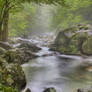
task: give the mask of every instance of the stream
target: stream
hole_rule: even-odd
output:
[[[40,57],[37,58],[29,61],[29,62],[23,65],[22,64],[26,77],[27,81],[27,85],[26,88],[30,88],[32,92],[43,92],[44,89],[50,87],[54,87],[57,91],[58,92],[77,92],[77,89],[80,88],[84,88],[88,86],[92,85],[92,72],[88,72],[87,70],[83,69],[81,69],[81,65],[85,63],[83,62],[90,60],[91,62],[92,58],[91,57],[85,60],[85,58],[79,56],[67,55],[60,55],[59,53],[55,54],[52,53],[56,53],[52,51],[51,50],[50,52],[48,47],[41,46],[42,50],[37,53]],[[54,55],[48,56],[41,56],[45,54],[52,54]]]

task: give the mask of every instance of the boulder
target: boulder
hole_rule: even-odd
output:
[[[52,50],[58,51],[63,54],[73,54],[78,55],[76,54],[80,55],[83,54],[88,55],[92,55],[92,47],[91,49],[92,45],[91,41],[92,39],[92,28],[88,25],[77,25],[77,26],[70,28],[67,29],[59,32],[56,38],[54,43],[51,47]]]
[[[44,92],[55,92],[57,91],[53,88],[48,88],[43,91]]]
[[[0,55],[3,55],[6,51],[4,48],[0,47]]]
[[[7,52],[3,54],[5,55],[1,56],[9,63],[15,63],[22,64],[24,60],[23,61],[24,56],[23,58],[19,50],[7,50],[9,51],[5,51]]]
[[[1,42],[0,40],[0,47],[1,47],[7,50],[12,49],[12,46],[10,45],[6,42]]]
[[[13,49],[6,51],[7,52],[3,54],[5,55],[1,56],[5,59],[7,59],[5,60],[9,63],[12,63],[23,64],[34,58],[38,57],[39,56],[35,55],[36,54],[28,50],[26,50],[22,48],[23,49]]]
[[[27,42],[20,43],[22,44],[18,47],[20,48],[24,48],[22,49],[28,50],[32,52],[36,52],[42,49],[33,44],[27,41]]]
[[[12,64],[14,63],[9,64],[5,61],[7,60],[4,60],[4,59],[0,57],[0,83],[1,83],[6,86],[10,86],[14,88],[18,88],[18,90],[21,90],[25,87],[26,83],[24,72],[25,71],[23,71],[21,66],[17,64]]]

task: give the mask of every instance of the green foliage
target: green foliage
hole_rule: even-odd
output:
[[[0,92],[17,92],[19,91],[13,88],[4,86],[5,85],[0,84]]]
[[[80,9],[82,11],[83,8],[88,8],[91,4],[92,6],[92,1],[90,0],[65,0],[67,5],[68,5],[68,7],[56,6],[55,7],[53,11],[52,25],[50,26],[54,29],[57,30],[61,29],[65,29],[69,27],[74,26],[77,24],[82,23],[84,24],[88,22],[89,21],[85,20],[82,13],[80,13]]]
[[[26,3],[23,5],[24,9],[23,10],[17,13],[12,14],[10,15],[9,24],[9,36],[16,36],[27,37],[25,36],[30,35],[31,30],[33,23],[34,17],[36,13],[36,9],[35,4],[30,4]]]

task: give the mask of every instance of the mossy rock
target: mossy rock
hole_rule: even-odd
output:
[[[23,64],[34,58],[38,57],[39,56],[35,55],[36,54],[32,52],[23,48],[21,49],[14,50],[14,49],[6,51],[7,52],[3,54],[5,55],[1,56],[9,63],[14,63]]]
[[[90,37],[83,43],[82,48],[85,54],[89,55],[92,54],[92,37]]]
[[[22,58],[21,54],[19,50],[8,50],[2,57],[9,63],[15,63],[22,64],[23,60],[23,56]]]
[[[8,50],[14,48],[10,45],[9,44],[9,43],[4,42],[0,41],[0,47],[4,48],[4,49]]]
[[[14,88],[18,88],[18,90],[21,90],[25,87],[26,83],[24,71],[23,71],[21,66],[17,64],[7,64],[9,65],[2,67],[1,65],[0,72],[0,78],[1,82],[3,85],[10,86]]]
[[[24,71],[23,71],[21,66],[18,64],[12,64],[14,63],[8,64],[8,62],[6,60],[0,57],[0,83],[1,83],[6,86],[10,86],[14,88],[18,88],[18,90],[20,90],[25,87],[26,83]]]
[[[56,38],[54,43],[51,48],[53,50],[58,51],[63,54],[76,54],[74,55],[79,54],[81,55],[82,54],[90,54],[91,56],[92,52],[92,48],[90,47],[92,47],[91,40],[92,36],[91,38],[92,34],[91,36],[92,32],[92,29],[90,28],[88,27],[90,26],[84,25],[79,25],[71,28],[65,29],[67,30],[60,31]]]
[[[20,48],[24,48],[22,49],[28,50],[32,52],[36,52],[42,49],[33,44],[29,42],[23,42],[25,43],[20,43],[22,44],[18,47]]]
[[[6,51],[4,48],[0,47],[0,55],[3,55]]]

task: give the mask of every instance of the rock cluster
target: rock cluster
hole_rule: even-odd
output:
[[[20,90],[22,90],[26,85],[26,80],[24,72],[22,69],[21,64],[22,64],[29,61],[31,59],[37,57],[37,55],[35,55],[35,51],[36,52],[40,50],[40,48],[28,42],[21,43],[20,46],[15,47],[15,48],[11,45],[8,44],[10,43],[0,42],[0,81],[1,85],[3,85],[6,87],[4,88],[13,87],[10,89],[15,88],[19,90],[19,91],[20,92]],[[10,91],[8,91],[6,92],[10,92]],[[11,92],[14,92],[12,90]],[[15,92],[17,92],[16,90]]]

